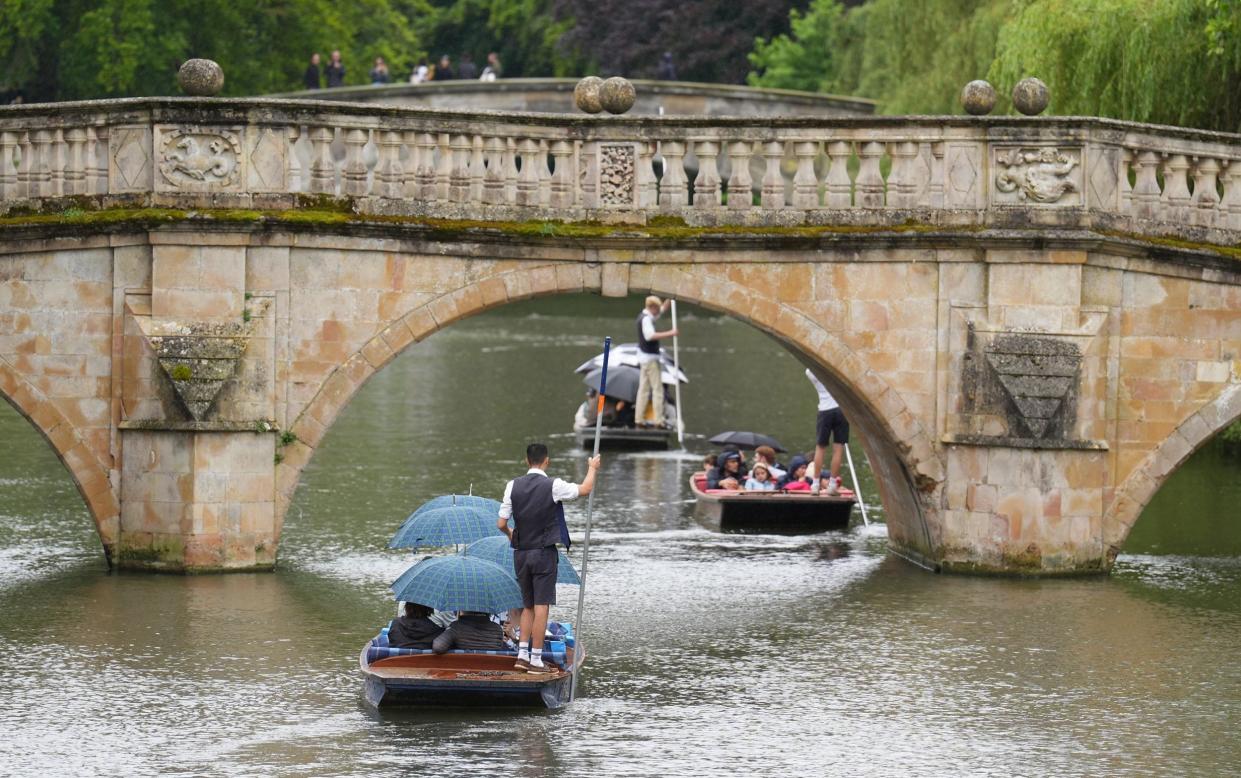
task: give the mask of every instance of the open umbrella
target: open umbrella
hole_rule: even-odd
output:
[[[501,506],[498,501],[488,498],[472,495],[462,495],[450,494],[435,497],[423,504],[409,517],[410,519],[428,510],[454,505],[475,507],[493,511],[497,514]]]
[[[782,452],[787,451],[775,438],[758,433],[745,431],[727,431],[718,434],[709,439],[711,443],[723,446],[730,446],[742,449],[753,449],[764,445],[769,446],[777,451]]]
[[[459,554],[426,558],[414,565],[395,581],[391,588],[397,600],[411,601],[442,611],[470,611],[488,613],[499,613],[522,606],[522,598],[520,589],[512,572],[484,559]]]
[[[389,544],[389,548],[460,545],[467,544],[488,536],[499,534],[497,526],[498,506],[494,509],[484,506],[450,505],[417,510],[399,529]]]
[[[606,396],[632,403],[636,401],[640,377],[639,368],[631,366],[608,366]],[[583,379],[584,384],[598,391],[600,386],[601,369],[595,369],[585,375]],[[661,376],[663,385],[671,385],[676,382],[670,370],[664,370]]]
[[[513,570],[513,551],[507,537],[503,535],[497,535],[484,538],[474,542],[461,551],[463,555],[485,559],[509,570]],[[580,578],[567,557],[563,552],[558,552],[559,558],[558,562],[557,583],[576,585],[580,585]]]
[[[640,357],[641,353],[637,345],[630,343],[612,347],[609,358],[610,368],[621,366],[636,367],[640,366]],[[661,352],[660,358],[663,377],[663,383],[673,384],[671,377],[674,372],[681,383],[689,383],[688,378],[684,372],[676,369],[674,359],[665,352]],[[602,366],[603,354],[598,354],[580,365],[574,372],[581,373],[587,373]]]

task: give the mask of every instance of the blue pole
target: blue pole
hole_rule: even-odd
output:
[[[595,489],[592,489],[588,496],[582,561],[580,575],[580,586],[574,628],[575,637],[573,670],[571,680],[570,701],[576,698],[576,689],[579,671],[584,653],[584,643],[582,637],[583,610],[588,568],[588,560]],[[610,351],[612,341],[610,337],[605,337],[604,342],[602,368],[599,391],[597,400],[595,433],[592,457],[597,457],[600,451],[601,429],[604,406],[604,400]],[[596,488],[598,484],[598,473],[596,473]]]

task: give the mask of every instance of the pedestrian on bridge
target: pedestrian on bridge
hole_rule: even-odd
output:
[[[569,549],[570,540],[564,516],[563,503],[591,493],[601,459],[597,455],[588,460],[588,474],[580,485],[549,477],[546,472],[550,461],[547,445],[533,442],[526,449],[527,474],[507,482],[497,522],[498,528],[507,535],[514,550],[513,557],[514,571],[522,593],[523,607],[514,615],[520,624],[519,650],[516,668],[536,675],[552,672],[543,662],[542,653],[550,606],[556,604],[556,583],[558,563],[557,542],[563,543]],[[511,529],[507,523],[511,516],[514,525]]]

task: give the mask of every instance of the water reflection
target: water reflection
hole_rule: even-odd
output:
[[[552,432],[553,470],[580,479],[585,458],[567,433],[580,390],[570,370],[596,348],[595,335],[630,327],[637,305],[567,300],[466,321],[416,346],[373,380],[342,416],[308,469],[287,524],[277,573],[190,578],[105,574],[93,528],[62,468],[21,418],[0,413],[0,729],[0,772],[139,775],[368,775],[380,772],[593,776],[810,775],[1225,774],[1241,765],[1234,721],[1241,720],[1241,565],[1234,557],[1124,555],[1110,580],[1009,581],[929,576],[886,554],[883,525],[809,537],[710,534],[692,520],[686,482],[699,456],[624,454],[606,458],[596,505],[586,629],[590,658],[578,702],[561,712],[375,712],[361,703],[356,661],[362,642],[393,610],[386,586],[413,558],[385,548],[391,532],[418,502],[438,492],[469,489],[494,496],[516,472],[525,441]],[[687,423],[700,436],[728,427],[761,428],[792,445],[807,446],[813,433],[814,399],[796,362],[741,324],[690,312],[686,321]],[[1201,507],[1189,516],[1216,527],[1236,518]],[[559,614],[571,615],[576,589],[563,587]],[[1172,538],[1215,537],[1183,523]],[[706,359],[718,342],[728,343],[734,359]],[[585,503],[573,503],[569,522],[580,531]]]

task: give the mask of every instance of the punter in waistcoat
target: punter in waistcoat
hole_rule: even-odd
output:
[[[589,460],[588,474],[580,485],[548,477],[546,471],[550,459],[545,444],[535,443],[527,446],[526,459],[529,469],[526,475],[509,481],[506,486],[497,525],[509,538],[514,551],[514,571],[522,593],[523,606],[516,618],[520,624],[519,651],[516,668],[531,673],[548,673],[553,671],[541,659],[550,606],[556,603],[556,585],[558,562],[557,543],[563,543],[567,550],[570,542],[562,504],[589,494],[593,487],[600,460],[597,455]],[[511,515],[513,528],[507,524]]]
[[[640,373],[635,415],[639,426],[647,426],[646,413],[648,403],[653,401],[655,426],[665,426],[664,389],[661,374],[662,367],[659,341],[678,335],[676,327],[659,333],[655,328],[655,321],[671,304],[671,300],[661,301],[659,297],[654,295],[646,297],[645,306],[637,320]]]

